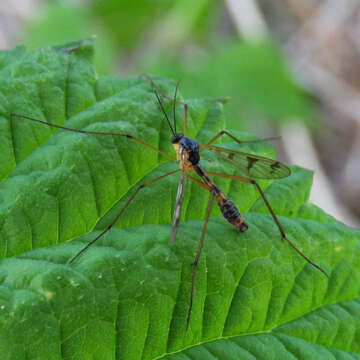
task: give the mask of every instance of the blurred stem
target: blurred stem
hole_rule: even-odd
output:
[[[208,0],[199,0],[195,1],[189,0],[176,1],[173,7],[168,14],[167,18],[163,22],[160,26],[158,30],[158,38],[164,46],[175,46],[184,39],[187,38],[198,18],[203,11],[204,7],[208,6]]]
[[[159,58],[159,53],[171,52],[172,49],[179,47],[179,43],[183,42],[186,38],[190,37],[190,33],[205,7],[209,6],[208,0],[199,0],[195,1],[191,0],[181,0],[176,1],[163,20],[159,20],[159,24],[151,33],[146,35],[141,44],[138,51],[135,54],[135,58],[140,62],[145,59],[148,62],[155,58]],[[148,55],[143,56],[144,52]]]
[[[230,15],[232,19],[239,34],[241,34],[247,41],[252,42],[259,42],[263,41],[266,37],[267,31],[267,27],[265,21],[259,8],[257,4],[256,0],[225,0]]]
[[[303,167],[311,169],[315,169],[310,201],[317,205],[321,208],[326,209],[327,213],[331,215],[350,226],[359,227],[359,220],[353,216],[341,202],[336,197],[330,182],[319,160],[319,158],[310,136],[307,130],[301,123],[289,122],[288,124],[282,127],[281,132],[284,147],[287,155],[292,163],[295,163]]]

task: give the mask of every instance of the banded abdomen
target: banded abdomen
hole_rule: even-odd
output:
[[[222,213],[225,219],[227,219],[229,223],[231,223],[238,231],[243,232],[247,230],[248,229],[248,225],[247,224],[241,215],[239,211],[233,202],[229,199],[221,192],[220,196],[216,196],[216,199]]]
[[[209,187],[209,189],[215,197],[219,207],[225,219],[237,229],[238,231],[243,232],[247,230],[248,226],[234,203],[216,186],[206,174],[199,164],[193,167],[197,173]]]

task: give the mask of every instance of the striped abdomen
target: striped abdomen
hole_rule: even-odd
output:
[[[246,222],[245,222],[237,208],[233,202],[221,193],[217,197],[216,195],[217,202],[223,215],[238,231],[243,232],[247,230],[248,226]]]
[[[243,232],[247,230],[248,226],[235,205],[211,180],[206,174],[200,165],[196,164],[193,168],[209,187],[209,189],[216,198],[219,207],[223,215],[238,231]]]

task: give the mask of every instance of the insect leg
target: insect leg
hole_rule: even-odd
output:
[[[166,153],[156,148],[142,140],[135,137],[129,134],[121,133],[104,132],[94,131],[88,131],[70,128],[54,124],[44,121],[33,118],[28,116],[22,115],[16,113],[12,113],[10,114],[12,118],[21,118],[29,120],[52,127],[64,130],[80,133],[84,134],[99,135],[103,135],[118,136],[125,137],[129,139],[139,143],[159,153],[170,160],[175,161],[177,160]]]
[[[69,264],[71,264],[83,253],[92,245],[106,233],[110,230],[133,200],[139,192],[142,189],[168,176],[176,173],[182,170],[178,169],[177,169],[161,176],[143,183],[136,190],[125,204],[121,209],[120,211],[110,224],[108,225],[106,229],[101,232],[98,236],[91,241],[84,247],[73,257],[70,259]]]
[[[205,220],[200,241],[195,258],[193,265],[192,281],[188,313],[187,316],[186,329],[187,331],[190,323],[194,295],[197,267],[202,250],[205,238],[206,231],[211,211],[213,203],[213,200],[215,196],[210,190],[210,186],[204,183],[199,180],[188,174],[187,175],[188,178],[195,182],[206,190],[210,191],[210,197],[207,209],[206,214]]]
[[[182,175],[178,186],[177,195],[174,211],[173,217],[172,224],[170,239],[170,243],[173,244],[175,240],[178,229],[180,222],[181,210],[182,206],[184,189],[184,185],[186,174],[183,168],[182,170]]]
[[[209,219],[213,203],[214,195],[215,194],[210,193],[210,197],[207,208],[205,220],[201,236],[195,259],[193,265],[192,282],[191,286],[191,290],[189,306],[187,317],[186,329],[186,331],[189,327],[191,316],[193,303],[195,284],[196,277],[197,267],[202,250],[205,238],[205,236]]]
[[[228,178],[245,183],[251,184],[255,186],[259,192],[275,222],[280,232],[282,238],[301,256],[310,264],[321,272],[327,277],[329,277],[327,273],[318,265],[311,261],[303,252],[298,249],[292,241],[288,239],[283,228],[273,210],[264,193],[259,185],[255,180],[247,178],[232,175],[216,173],[208,171],[209,175],[221,177]]]
[[[271,137],[263,139],[255,140],[244,140],[246,141],[240,140],[231,134],[227,131],[226,130],[222,130],[209,141],[206,145],[209,145],[213,143],[219,138],[223,135],[226,135],[233,139],[235,141],[241,144],[246,143],[253,143],[266,141],[271,140],[279,139],[281,137]]]
[[[206,190],[210,191],[210,186],[205,183],[202,182],[196,178],[188,174],[187,173],[187,177],[191,179],[192,180],[197,183]]]

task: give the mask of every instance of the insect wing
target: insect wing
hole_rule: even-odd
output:
[[[171,233],[170,239],[170,243],[173,244],[175,240],[179,225],[180,221],[181,211],[183,201],[184,191],[184,186],[186,177],[186,173],[184,169],[183,169],[181,174],[181,178],[178,187],[176,200],[174,212],[173,217]],[[183,162],[184,158],[184,154],[182,150],[181,155],[181,161]]]
[[[287,166],[276,160],[273,160],[268,158],[246,153],[214,146],[201,145],[202,148],[211,150],[220,157],[234,166],[249,177],[264,179],[268,179],[281,178],[289,176],[291,172]]]

